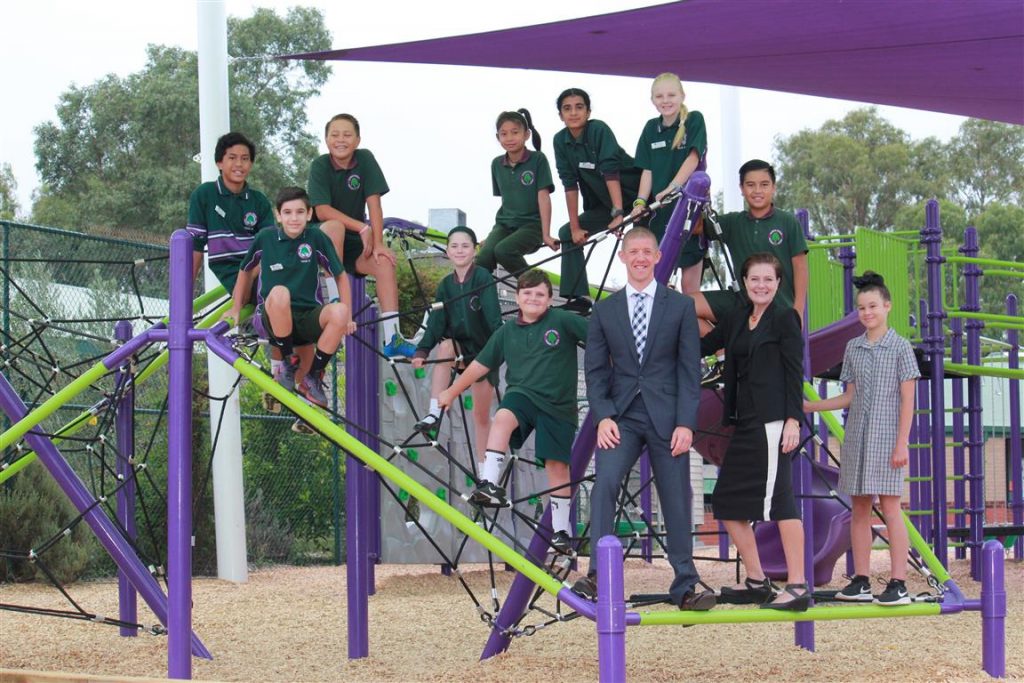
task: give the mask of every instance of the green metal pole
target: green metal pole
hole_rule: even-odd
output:
[[[386,479],[392,481],[470,538],[483,546],[548,593],[555,595],[563,588],[563,584],[520,554],[514,549],[480,527],[471,519],[449,504],[397,467],[367,447],[329,419],[321,412],[285,390],[270,377],[240,357],[233,363],[233,367],[260,389],[272,395],[298,416]]]
[[[994,377],[1012,379],[1024,379],[1024,369],[1017,369],[993,367],[987,367],[964,364],[952,363],[944,363],[946,370],[966,375]]]
[[[938,616],[941,612],[941,604],[930,602],[898,606],[882,606],[870,605],[813,607],[804,612],[788,612],[776,610],[746,609],[717,610],[708,612],[674,611],[640,612],[640,625],[655,625],[731,624],[748,623],[819,621],[920,616]]]

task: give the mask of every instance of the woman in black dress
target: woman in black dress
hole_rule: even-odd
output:
[[[793,493],[789,453],[798,446],[802,413],[802,381],[803,335],[796,310],[774,303],[782,272],[781,263],[770,253],[757,253],[745,260],[740,272],[748,303],[727,316],[700,341],[703,355],[725,348],[725,370],[724,423],[735,427],[722,464],[713,497],[714,516],[723,522],[748,574],[743,586],[722,588],[722,596],[732,602],[759,603],[765,608],[806,611],[811,595],[804,577],[803,529]],[[751,520],[777,521],[787,565],[788,581],[784,591],[776,595],[761,566]]]

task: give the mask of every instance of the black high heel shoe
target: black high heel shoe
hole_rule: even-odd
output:
[[[787,602],[779,603],[774,601],[761,604],[759,607],[763,609],[769,609],[789,611],[803,612],[807,610],[811,603],[812,596],[807,583],[802,583],[798,584],[787,584],[783,590],[793,598]]]

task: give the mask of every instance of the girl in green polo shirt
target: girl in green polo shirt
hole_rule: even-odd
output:
[[[414,426],[415,430],[428,436],[440,424],[441,412],[438,396],[449,384],[456,357],[462,357],[459,366],[462,370],[475,358],[490,337],[503,324],[494,278],[484,269],[473,264],[477,241],[475,233],[467,226],[456,226],[447,235],[447,254],[454,267],[453,272],[443,278],[436,289],[435,301],[445,305],[430,312],[426,328],[412,360],[413,368],[421,368],[432,350],[437,347],[437,357],[432,376],[430,404],[427,415]],[[474,431],[480,457],[484,454],[491,423],[490,408],[498,381],[498,372],[492,372],[472,385]]]
[[[491,171],[493,194],[502,198],[492,231],[485,240],[476,259],[476,264],[493,273],[497,265],[501,265],[510,275],[517,276],[529,267],[523,255],[535,252],[543,245],[557,251],[560,244],[550,234],[551,205],[550,194],[554,188],[549,164],[545,155],[540,152],[541,140],[527,109],[501,112],[496,123],[496,138],[506,152],[492,160]],[[527,140],[532,140],[534,152],[529,151],[526,147]]]
[[[642,169],[637,199],[633,202],[632,216],[640,214],[646,207],[652,190],[656,201],[684,186],[693,171],[706,169],[707,135],[703,115],[697,111],[688,111],[684,103],[685,93],[679,77],[672,73],[662,73],[654,79],[651,89],[651,101],[660,114],[646,123],[636,147],[636,165]],[[699,235],[692,235],[683,246],[678,259],[678,266],[683,270],[682,289],[686,294],[700,290],[704,252]],[[660,242],[663,238],[674,204],[653,213],[649,226]]]
[[[623,223],[623,205],[631,205],[637,194],[641,173],[630,156],[621,148],[609,126],[601,121],[590,118],[591,104],[589,95],[581,89],[571,87],[560,94],[557,101],[559,115],[566,127],[555,135],[553,143],[557,171],[564,188],[569,222],[560,229],[559,236],[563,249],[559,294],[567,299],[565,309],[583,314],[588,314],[591,306],[585,260],[582,246],[590,236],[604,230],[614,230]],[[578,212],[581,196],[583,201],[583,213]]]

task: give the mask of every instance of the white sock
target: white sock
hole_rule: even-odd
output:
[[[430,401],[428,413],[436,417],[440,417],[441,411],[440,406],[437,398],[431,398]]]
[[[488,449],[486,452],[485,460],[480,469],[480,479],[497,484],[500,478],[501,469],[505,459],[505,453]]]
[[[569,519],[571,504],[571,498],[552,495],[550,496],[551,514],[551,520],[552,528],[554,532],[562,531],[568,533],[569,529]]]
[[[279,369],[283,365],[283,360],[273,359],[272,357],[271,362],[271,371],[272,375],[276,375]]]
[[[716,358],[718,362],[723,362],[725,357],[724,352],[716,355]]]
[[[401,335],[399,328],[399,323],[400,319],[397,315],[397,311],[382,311],[381,316],[385,320],[382,320],[382,329],[384,340],[384,344],[390,343],[394,335]]]

